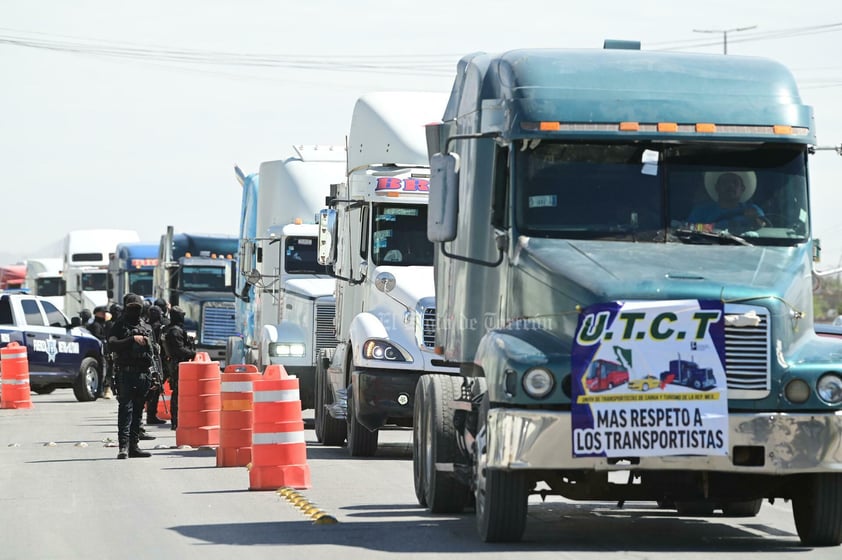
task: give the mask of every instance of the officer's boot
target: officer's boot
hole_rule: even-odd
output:
[[[119,449],[117,459],[127,459],[129,452],[129,448],[127,440],[120,439],[119,444]]]
[[[150,453],[139,448],[137,440],[133,440],[129,448],[128,452],[128,456],[132,458],[142,458],[151,457],[151,453]]]

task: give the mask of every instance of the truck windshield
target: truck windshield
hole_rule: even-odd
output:
[[[585,144],[542,141],[516,151],[514,166],[515,204],[515,223],[522,234],[541,237],[649,242],[720,243],[790,246],[804,242],[808,238],[809,218],[806,172],[806,154],[802,146],[750,145]]]
[[[140,270],[138,271],[133,271],[128,273],[129,288],[129,292],[143,296],[148,296],[152,295],[153,287],[153,270]]]
[[[426,237],[427,205],[387,204],[375,204],[373,210],[372,241],[372,259],[375,265],[404,266],[433,266],[433,245]]]
[[[65,284],[62,278],[58,277],[44,277],[36,279],[36,294],[42,296],[61,296],[65,295]]]
[[[226,268],[221,266],[185,266],[182,268],[181,283],[181,289],[185,291],[226,291]]]
[[[328,274],[327,267],[318,265],[316,252],[317,242],[316,237],[297,237],[293,236],[287,238],[285,242],[284,255],[284,268],[287,273],[292,274]]]
[[[100,272],[82,273],[81,278],[82,291],[106,291],[107,276],[106,271]]]

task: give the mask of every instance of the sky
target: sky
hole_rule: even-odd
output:
[[[59,254],[62,237],[72,229],[115,228],[136,230],[144,242],[157,243],[170,224],[178,232],[237,234],[241,191],[233,170],[235,163],[246,173],[257,172],[260,162],[288,157],[294,144],[344,146],[355,100],[367,92],[390,90],[449,92],[459,57],[474,51],[497,52],[515,48],[601,48],[605,39],[640,40],[644,50],[723,53],[725,36],[729,55],[767,56],[788,66],[798,81],[803,101],[814,107],[819,147],[842,146],[842,59],[838,56],[842,33],[842,10],[837,0],[820,0],[799,6],[782,0],[704,1],[659,0],[574,2],[561,0],[447,0],[308,0],[304,2],[265,0],[0,0],[0,249],[0,264]],[[842,158],[832,150],[818,150],[811,163],[813,235],[822,239],[822,271],[842,266],[842,189]]]

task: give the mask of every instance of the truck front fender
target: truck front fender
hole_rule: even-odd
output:
[[[492,402],[527,405],[536,404],[536,400],[525,394],[522,383],[523,375],[532,368],[540,366],[549,370],[554,378],[554,389],[549,395],[539,401],[546,404],[564,402],[569,402],[569,397],[562,392],[563,379],[570,374],[570,354],[561,353],[561,349],[570,348],[570,344],[565,344],[556,336],[543,329],[517,328],[506,328],[487,332],[482,338],[475,354],[474,363],[486,377],[489,397]]]

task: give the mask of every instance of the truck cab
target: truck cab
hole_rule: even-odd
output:
[[[421,377],[415,405],[428,412],[413,438],[416,495],[433,512],[457,511],[475,503],[478,533],[484,541],[518,541],[525,529],[529,494],[555,494],[576,500],[645,500],[673,506],[681,516],[720,508],[726,516],[754,516],[765,499],[792,499],[795,527],[804,546],[830,546],[842,543],[842,447],[842,347],[837,339],[815,333],[813,310],[813,265],[818,254],[811,230],[808,165],[816,141],[812,109],[802,102],[793,74],[779,63],[761,58],[640,51],[639,44],[607,42],[604,50],[518,49],[499,54],[476,53],[462,58],[442,122],[428,127],[431,165],[429,236],[436,244],[436,311],[436,346],[447,360],[461,364],[461,378]],[[669,361],[688,354],[714,377],[709,388],[672,384],[645,393],[621,387],[600,395],[585,384],[587,368],[600,359],[612,359],[619,345],[637,372],[688,371]],[[616,485],[607,475],[613,471],[629,471],[628,480]]]
[[[158,262],[158,245],[138,242],[136,243],[119,243],[109,260],[107,276],[107,295],[110,302],[122,305],[123,299],[127,293],[133,293],[148,299],[153,299],[153,274]]]
[[[425,234],[429,193],[429,171],[423,127],[444,105],[444,95],[398,92],[367,94],[357,101],[351,120],[346,180],[334,187],[327,209],[321,215],[319,237],[319,262],[331,266],[336,280],[336,326],[338,343],[335,352],[327,355],[317,374],[316,434],[321,441],[335,445],[347,440],[351,456],[371,456],[377,451],[378,431],[386,425],[412,426],[414,407],[414,387],[422,372],[457,372],[432,350],[436,310],[433,285],[433,248]]]

